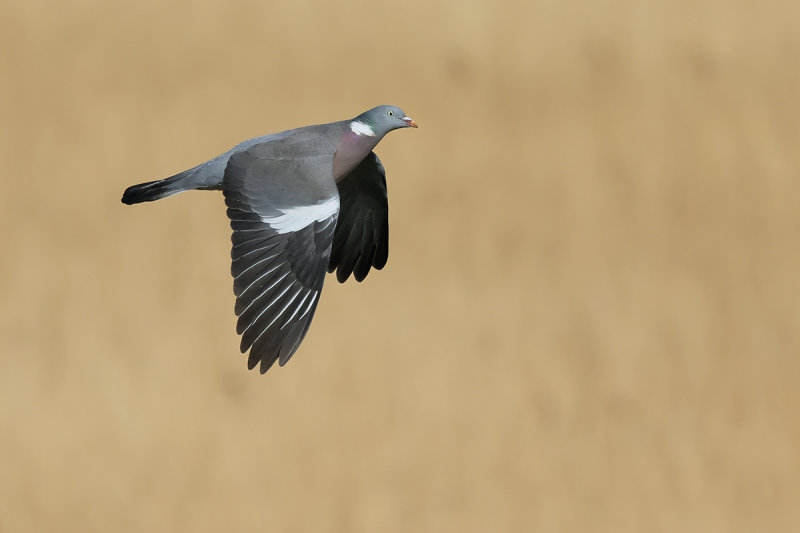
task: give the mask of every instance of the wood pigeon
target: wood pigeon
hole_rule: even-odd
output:
[[[326,271],[337,271],[337,279],[343,283],[353,274],[357,281],[363,281],[371,267],[382,269],[388,258],[388,202],[384,168],[373,149],[389,131],[418,125],[398,107],[383,105],[369,110],[350,120],[299,128],[251,139],[202,164],[168,178],[132,186],[124,192],[122,203],[129,204],[151,201],[187,190],[222,190],[232,231],[232,272],[236,298],[237,332],[242,336],[240,348],[243,353],[249,351],[248,368],[252,370],[260,361],[260,373],[265,373],[277,360],[282,367],[297,350],[309,327],[320,296]]]

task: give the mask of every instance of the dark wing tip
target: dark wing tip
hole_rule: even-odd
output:
[[[276,357],[266,357],[261,359],[261,364],[259,370],[261,375],[265,374],[273,365],[276,360]]]
[[[363,281],[366,277],[369,271],[369,266],[367,266],[366,269],[361,271],[357,270],[353,272],[354,279],[359,283]]]
[[[340,283],[345,283],[349,277],[352,271],[352,267],[348,268],[344,264],[340,264],[337,270],[336,275],[337,281]]]

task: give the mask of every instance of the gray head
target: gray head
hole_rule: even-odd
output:
[[[399,107],[387,105],[381,105],[367,111],[355,118],[351,123],[351,130],[363,129],[363,132],[370,136],[374,135],[380,138],[390,131],[400,128],[411,127],[417,128],[416,122],[405,114]],[[367,129],[372,130],[369,133]]]

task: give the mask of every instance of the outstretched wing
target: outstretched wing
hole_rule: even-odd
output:
[[[339,210],[339,198],[332,175],[333,150],[324,139],[291,137],[250,147],[232,156],[225,171],[223,190],[232,229],[232,272],[236,297],[237,333],[241,334],[241,352],[249,351],[248,368],[252,369],[260,362],[260,372],[265,373],[277,360],[282,367],[298,348],[310,325],[322,288]]]
[[[377,155],[372,151],[355,169],[337,184],[341,204],[328,271],[337,270],[337,278],[339,282],[345,282],[352,272],[357,281],[362,281],[367,275],[371,266],[381,270],[385,266],[388,256],[388,204],[385,171]]]

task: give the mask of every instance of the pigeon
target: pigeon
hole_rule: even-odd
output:
[[[388,132],[400,128],[417,127],[417,123],[396,106],[382,105],[364,112],[353,119],[289,130],[244,141],[229,151],[195,167],[165,179],[134,185],[124,192],[122,202],[128,205],[156,200],[187,190],[222,190],[232,231],[231,272],[234,279],[235,308],[241,353],[249,351],[248,368],[252,369],[260,363],[260,372],[264,375],[276,361],[283,367],[298,349],[308,330],[318,303],[326,273],[336,272],[337,281],[343,283],[352,275],[360,283],[373,267],[382,270],[388,259],[388,207],[385,171],[373,149]]]

